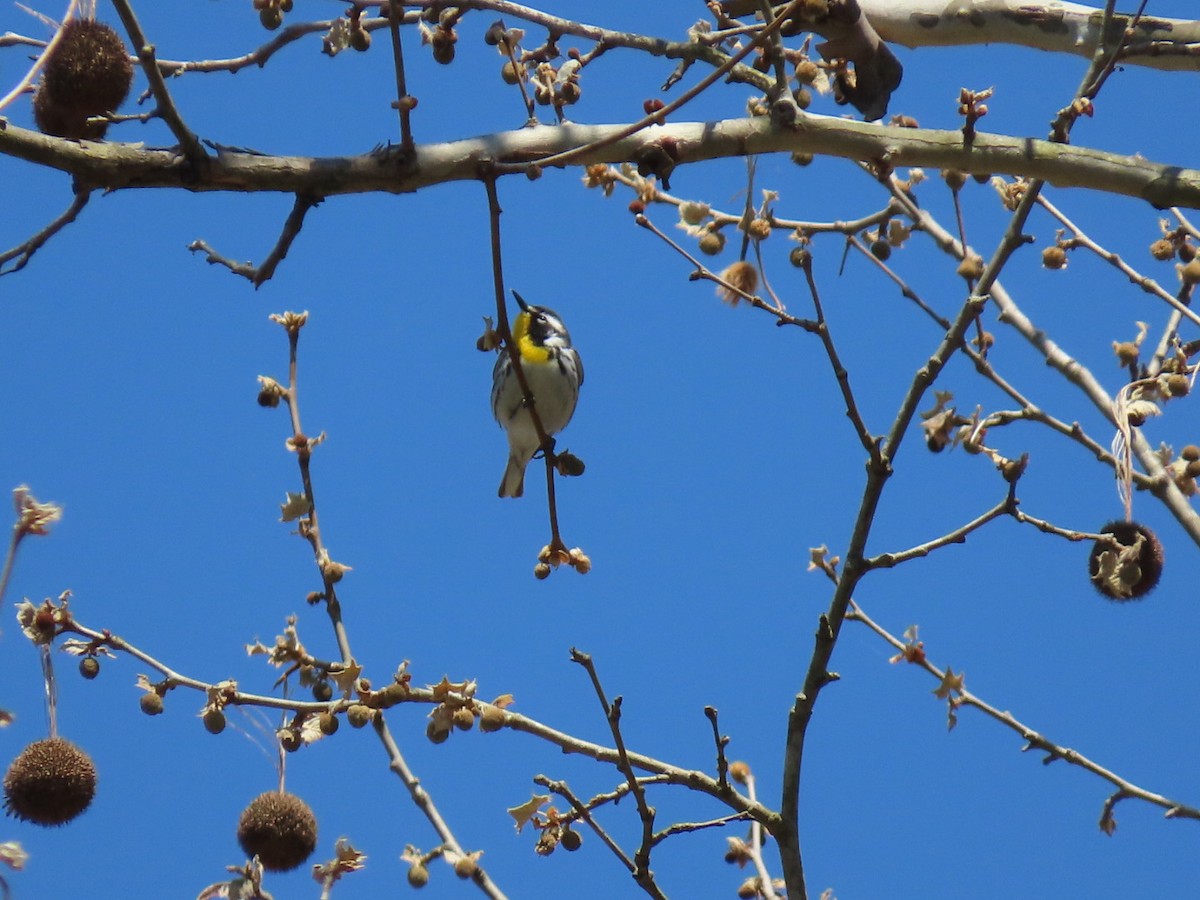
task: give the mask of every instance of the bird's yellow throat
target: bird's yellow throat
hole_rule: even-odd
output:
[[[517,316],[512,329],[513,337],[523,362],[538,363],[544,363],[550,360],[550,352],[548,348],[535,344],[528,331],[530,317],[528,313],[522,312]]]

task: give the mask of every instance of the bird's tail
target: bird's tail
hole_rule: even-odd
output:
[[[522,461],[514,454],[510,453],[505,471],[497,495],[502,498],[507,497],[520,498],[523,494],[524,476],[528,460]]]

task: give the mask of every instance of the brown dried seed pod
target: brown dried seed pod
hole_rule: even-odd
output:
[[[1101,528],[1099,533],[1113,535],[1124,549],[1115,548],[1105,541],[1096,541],[1089,556],[1089,575],[1093,584],[1100,593],[1114,601],[1123,602],[1144,597],[1158,584],[1162,574],[1164,555],[1162,544],[1152,530],[1137,522],[1113,521]],[[1136,555],[1132,550],[1139,546]]]
[[[237,831],[238,842],[249,856],[257,855],[264,868],[270,871],[284,872],[297,868],[312,854],[316,846],[317,824],[311,809],[302,799],[290,793],[271,791],[257,796],[241,814]]]
[[[33,108],[38,128],[45,133],[69,138],[98,140],[104,136],[108,123],[88,124],[88,118],[116,110],[127,97],[133,78],[132,66],[125,44],[109,25],[90,19],[73,19],[65,25],[58,44],[44,65],[42,79],[34,99]]]
[[[12,817],[46,826],[58,826],[67,823],[85,811],[93,799],[97,781],[95,767],[89,755],[70,741],[56,737],[34,742],[25,748],[11,764],[4,778],[5,810]]]

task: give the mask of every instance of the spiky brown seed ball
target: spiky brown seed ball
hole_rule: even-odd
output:
[[[238,841],[244,851],[251,856],[257,855],[266,870],[281,872],[293,870],[306,861],[316,848],[317,823],[309,806],[297,796],[286,792],[270,791],[257,796],[241,814],[237,832]]]
[[[25,748],[11,764],[4,778],[5,810],[11,816],[45,826],[60,826],[72,820],[86,810],[94,797],[97,779],[94,765],[89,755],[70,741],[55,737],[34,742]]]
[[[1107,523],[1099,533],[1113,535],[1124,547],[1131,547],[1137,542],[1139,535],[1144,539],[1136,562],[1123,567],[1116,575],[1115,583],[1102,576],[1102,558],[1105,553],[1115,552],[1109,544],[1099,541],[1095,543],[1089,556],[1089,575],[1093,584],[1101,594],[1115,601],[1124,602],[1145,597],[1158,583],[1162,574],[1164,555],[1162,544],[1151,529],[1138,522],[1117,521]]]
[[[65,25],[59,42],[43,67],[43,76],[33,102],[35,119],[40,130],[45,133],[69,138],[98,140],[104,136],[108,123],[88,124],[88,118],[116,110],[127,97],[132,83],[133,73],[130,57],[123,41],[109,25],[90,19],[72,19]]]

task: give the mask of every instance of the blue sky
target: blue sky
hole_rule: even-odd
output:
[[[864,461],[817,339],[745,307],[723,306],[680,258],[631,223],[625,194],[605,200],[572,170],[501,182],[506,282],[565,317],[588,368],[579,410],[560,442],[588,462],[586,476],[559,483],[563,537],[592,556],[593,572],[534,581],[531,566],[548,533],[540,478],[520,502],[495,499],[506,443],[487,410],[492,360],[473,346],[492,303],[485,192],[476,184],[441,185],[414,196],[334,197],[313,211],[277,276],[258,290],[185,249],[200,237],[229,257],[258,261],[273,245],[292,198],[130,190],[100,197],[20,273],[0,280],[0,489],[23,483],[66,509],[51,537],[26,541],[5,603],[72,592],[80,621],[115,632],[190,676],[268,693],[276,673],[243,651],[256,638],[269,642],[293,612],[313,653],[336,653],[326,618],[303,601],[319,583],[307,546],[279,521],[278,505],[299,483],[285,412],[256,406],[257,374],[286,378],[287,338],[266,316],[289,308],[311,312],[300,346],[300,406],[307,432],[329,434],[313,461],[324,538],[335,558],[354,566],[340,590],[355,656],[378,681],[407,658],[417,683],[476,678],[483,698],[512,692],[520,712],[591,741],[611,741],[585,674],[567,659],[573,645],[594,655],[609,695],[624,696],[624,736],[635,750],[711,772],[714,755],[704,705],[717,706],[732,756],[753,766],[763,800],[777,806],[786,713],[802,681],[830,584],[806,570],[809,546],[843,552],[862,491]],[[950,734],[932,682],[864,628],[848,622],[833,661],[842,679],[822,693],[805,752],[800,823],[810,890],[847,898],[1194,897],[1196,827],[1129,800],[1111,839],[1095,825],[1110,787],[1080,770],[1020,753],[1020,737],[966,709]],[[917,622],[931,660],[966,672],[968,688],[1042,733],[1149,789],[1196,805],[1196,551],[1179,527],[1142,495],[1134,513],[1160,532],[1168,558],[1162,584],[1144,603],[1110,605],[1087,583],[1087,549],[1002,519],[958,546],[865,579],[855,597],[894,634]],[[90,683],[59,653],[59,729],[95,757],[101,780],[94,808],[68,828],[48,832],[0,819],[0,840],[21,840],[32,859],[8,880],[17,898],[61,896],[85,882],[91,896],[192,896],[243,859],[233,837],[240,808],[276,781],[271,762],[233,729],[211,737],[196,718],[203,698],[175,690],[154,720],[138,712],[137,661],[110,660]],[[397,707],[388,719],[409,761],[462,841],[509,895],[635,896],[636,890],[593,835],[578,853],[539,858],[504,810],[529,798],[535,773],[568,780],[583,797],[613,789],[620,776],[520,734],[457,734],[440,747],[425,740],[425,707]],[[328,60],[314,37],[285,48],[265,69],[178,78],[170,88],[191,128],[212,141],[286,154],[349,155],[396,137],[387,42]],[[369,855],[367,869],[336,886],[334,897],[367,898],[406,890],[400,851],[437,843],[369,733],[348,730],[288,758],[288,782],[318,813],[321,862],[343,834]],[[822,300],[869,425],[880,433],[941,335],[874,270],[853,256],[839,275],[842,241],[823,236],[813,246]],[[1024,49],[896,50],[907,70],[891,111],[953,129],[958,88],[997,87],[982,129],[1039,137],[1075,89],[1085,64]],[[1015,257],[1003,279],[1022,309],[1115,392],[1122,383],[1110,342],[1134,337],[1137,319],[1161,329],[1166,310],[1099,261],[1075,252],[1066,272],[1043,271],[1039,253],[1057,226],[1039,211],[1027,227],[1039,243]],[[879,512],[870,552],[905,549],[972,519],[1004,496],[989,462],[958,450],[931,455],[915,431],[905,443]],[[525,114],[481,36],[493,15],[465,20],[454,65],[438,67],[406,36],[416,138],[423,143],[519,127]],[[1075,142],[1180,165],[1192,165],[1197,132],[1183,108],[1192,77],[1127,68],[1114,76]],[[1026,424],[992,432],[1001,453],[1032,456],[1019,491],[1024,511],[1068,528],[1093,529],[1122,513],[1111,476],[1078,447]],[[887,202],[879,187],[844,160],[819,160],[806,169],[772,156],[759,161],[756,187],[778,190],[780,215],[814,220],[857,219]],[[265,39],[247,2],[212,1],[139,7],[143,28],[167,59],[238,55]],[[1173,290],[1174,271],[1147,254],[1161,213],[1133,201],[1053,188],[1046,194],[1094,237]],[[38,656],[8,615],[0,623],[0,705],[18,717],[0,736],[5,761],[46,732]],[[577,121],[610,122],[636,117],[673,65],[615,50],[587,71]],[[1037,403],[1108,444],[1104,420],[988,310],[995,365]],[[655,852],[654,867],[671,897],[731,897],[743,875],[720,860],[734,828],[672,839]],[[0,246],[18,244],[70,202],[68,176],[0,158],[6,200]],[[555,13],[678,38],[703,10],[696,3],[562,2]],[[918,235],[890,261],[941,314],[952,315],[964,293],[952,267]],[[673,191],[733,211],[743,203],[744,165],[733,160],[678,170]],[[988,257],[1007,221],[990,187],[964,189],[969,241]],[[964,410],[1012,407],[958,359],[939,382]],[[779,234],[765,244],[772,282],[798,316],[810,313],[802,281]],[[1145,428],[1151,443],[1200,443],[1197,419],[1185,400]],[[658,788],[659,822],[711,819],[724,811],[701,797]],[[717,85],[680,119],[738,116],[746,90]],[[276,897],[318,896],[305,870],[267,882]],[[920,189],[919,201],[951,225],[949,197],[935,176]],[[601,818],[630,847],[639,826],[631,803]],[[123,124],[110,138],[169,145],[165,127]],[[423,897],[474,894],[439,864]],[[43,26],[9,6],[0,28],[43,36]],[[0,57],[5,85],[22,75],[27,52],[9,47]],[[343,4],[301,1],[292,15],[335,16]],[[1150,13],[1185,15],[1191,4],[1151,1]],[[5,111],[18,126],[31,122],[27,99]],[[653,221],[674,233],[670,209],[651,207]],[[844,112],[819,97],[814,113]]]

